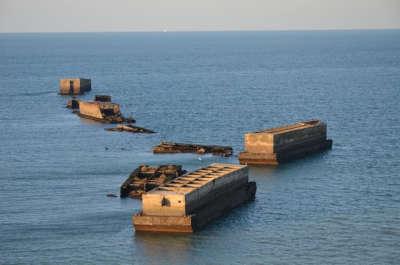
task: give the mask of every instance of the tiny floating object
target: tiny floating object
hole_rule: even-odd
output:
[[[109,193],[105,196],[110,197],[118,197],[118,196],[112,193]]]
[[[206,225],[212,220],[219,217],[234,208],[244,203],[255,199],[256,187],[256,182],[248,182],[248,167],[242,165],[224,164],[216,163],[176,178],[171,181],[142,195],[142,211],[134,215],[132,219],[136,232],[161,232],[184,233],[191,233],[198,230]]]
[[[60,79],[60,94],[63,95],[76,95],[83,94],[86,92],[91,90],[91,81],[90,79],[80,78],[68,78],[64,79]]]
[[[125,125],[118,125],[115,127],[111,128],[107,128],[104,130],[110,131],[114,131],[121,132],[126,131],[124,132],[139,133],[147,133],[151,134],[152,133],[156,133],[153,131],[142,127],[131,125],[133,124],[129,124]]]
[[[233,151],[232,147],[228,146],[209,145],[189,144],[180,143],[166,142],[162,142],[153,148],[153,153],[157,154],[174,153],[193,153],[202,154],[211,153],[214,155],[219,155],[227,157],[232,155]]]
[[[142,194],[167,182],[186,173],[186,171],[182,170],[182,166],[178,165],[162,165],[157,167],[153,167],[146,165],[141,165],[130,174],[130,175],[121,186],[120,191],[120,197],[123,198],[128,197],[135,198],[141,198]]]
[[[245,151],[240,153],[239,158],[240,164],[255,165],[277,165],[284,162],[303,157],[309,154],[323,151],[332,147],[332,140],[327,139],[327,124],[318,120],[311,120],[309,121],[301,122],[294,124],[245,134]]]

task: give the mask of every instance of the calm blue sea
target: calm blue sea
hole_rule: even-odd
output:
[[[139,33],[4,34],[0,37],[0,264],[288,264],[400,264],[400,30],[395,30],[370,31]],[[243,133],[250,131],[318,117],[328,123],[328,135],[335,142],[331,151],[277,167],[251,168],[251,179],[257,182],[258,188],[256,201],[237,209],[193,235],[179,236],[135,235],[131,222],[131,215],[140,209],[140,201],[106,197],[107,193],[118,193],[120,184],[134,168],[141,164],[178,163],[190,170],[216,162],[238,163],[237,157],[227,158],[191,155],[153,155],[150,148],[162,140],[211,144],[233,145],[236,155],[243,147]],[[121,105],[123,113],[137,118],[137,124],[157,131],[155,135],[145,135],[107,132],[104,125],[80,119],[64,107],[68,98],[57,94],[59,78],[77,76],[92,78],[93,90],[81,98],[90,99],[96,94],[109,94]]]

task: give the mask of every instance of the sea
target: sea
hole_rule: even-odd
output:
[[[348,30],[343,31],[177,32],[0,34],[0,264],[253,264],[400,264],[400,30]],[[141,209],[140,200],[106,197],[110,193],[119,195],[119,186],[135,168],[141,165],[179,164],[189,171],[217,162],[238,164],[238,153],[244,149],[244,133],[312,119],[320,119],[328,124],[328,137],[333,140],[332,150],[274,167],[250,167],[250,179],[257,182],[256,200],[233,210],[196,233],[188,235],[135,234],[130,217]],[[79,118],[65,107],[69,96],[59,96],[59,80],[65,77],[83,77],[92,79],[92,91],[78,98],[89,101],[97,94],[111,95],[113,101],[120,104],[123,114],[133,116],[137,121],[136,125],[154,130],[157,134],[135,134],[105,131],[111,126]],[[183,154],[154,155],[151,148],[162,141],[207,144],[229,145],[234,148],[234,156],[227,158],[209,155]]]

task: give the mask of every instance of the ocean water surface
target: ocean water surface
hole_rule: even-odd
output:
[[[400,30],[372,31],[136,33],[3,34],[0,37],[0,264],[400,264]],[[249,177],[258,184],[256,201],[234,210],[193,235],[136,235],[131,224],[131,215],[140,209],[140,201],[106,197],[107,193],[118,193],[120,185],[133,169],[142,164],[178,163],[190,170],[216,162],[238,163],[236,156],[230,158],[190,155],[153,155],[150,148],[162,140],[211,144],[232,145],[236,155],[243,147],[243,133],[251,131],[318,117],[328,123],[328,134],[334,143],[331,151],[279,166],[251,168]],[[157,134],[147,135],[106,132],[105,125],[78,118],[65,108],[68,97],[58,95],[58,79],[77,76],[92,78],[92,91],[81,98],[90,100],[96,94],[109,94],[121,105],[123,113],[135,116],[138,125],[155,130]]]

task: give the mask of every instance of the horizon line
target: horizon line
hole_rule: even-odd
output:
[[[337,28],[315,29],[254,29],[236,29],[214,30],[182,30],[176,29],[170,30],[166,29],[150,30],[123,30],[101,31],[46,31],[6,31],[0,32],[0,34],[50,34],[73,33],[199,33],[216,32],[214,33],[223,32],[301,32],[324,31],[373,31],[396,30],[400,30],[400,27],[389,27],[387,28]]]

